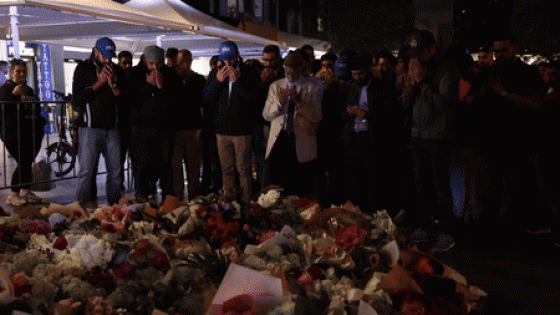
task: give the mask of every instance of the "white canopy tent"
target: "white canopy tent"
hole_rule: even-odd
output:
[[[203,34],[208,36],[200,38],[204,40],[182,41],[180,36],[166,36],[162,38],[164,46],[182,48],[187,48],[196,55],[210,52],[216,55],[219,44],[226,38],[237,42],[241,55],[261,55],[263,46],[271,44],[278,45],[282,48],[287,48],[276,41],[249,34],[230,25],[205,14],[197,10],[185,3],[179,0],[131,0],[126,3],[125,6],[139,10],[160,18],[164,18],[174,23],[185,23],[193,26],[197,34]]]
[[[191,21],[181,16],[152,15],[146,8],[148,1],[137,2],[139,7],[143,6],[144,10],[137,9],[131,5],[125,5],[109,0],[0,0],[0,36],[9,40],[16,37],[25,42],[56,44],[91,49],[96,39],[103,36],[108,36],[114,39],[118,50],[129,50],[138,54],[148,45],[158,44],[165,48],[169,47],[192,48],[193,54],[208,55],[217,53],[217,47],[224,38],[235,40],[242,51],[261,50],[264,45],[277,44],[276,42],[246,33],[191,8],[160,1],[150,1],[150,5],[159,6],[178,7],[182,10],[193,10],[197,18]]]

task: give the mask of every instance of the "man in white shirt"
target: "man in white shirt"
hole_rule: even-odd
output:
[[[304,62],[300,51],[291,52],[284,61],[285,73],[285,78],[275,81],[270,87],[263,114],[264,119],[271,122],[271,127],[266,150],[266,158],[270,160],[270,169],[271,183],[282,185],[286,194],[293,194],[301,196],[309,195],[315,193],[315,161],[317,157],[317,143],[316,134],[318,123],[322,119],[321,108],[321,100],[323,88],[315,79],[303,75],[303,68]]]

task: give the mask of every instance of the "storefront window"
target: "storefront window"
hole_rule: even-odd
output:
[[[263,21],[263,0],[254,0],[253,3],[254,14],[256,21],[261,22]]]
[[[219,12],[221,16],[229,17],[233,18],[237,18],[241,17],[243,12],[244,12],[244,0],[220,0],[220,7]]]

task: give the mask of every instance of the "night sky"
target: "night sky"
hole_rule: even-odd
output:
[[[456,0],[455,22],[457,26],[457,38],[470,48],[492,43],[492,35],[501,29],[507,29],[515,35],[520,45],[521,52],[540,54],[547,56],[560,51],[560,1],[555,0]]]

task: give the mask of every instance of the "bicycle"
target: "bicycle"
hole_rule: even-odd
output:
[[[72,119],[67,120],[67,107],[72,96],[63,96],[62,93],[56,92],[54,93],[67,103],[61,103],[62,106],[60,110],[60,117],[58,121],[60,130],[59,131],[59,137],[58,141],[51,144],[47,147],[47,161],[51,163],[51,167],[56,177],[62,177],[72,171],[75,166],[78,153],[78,144],[79,142],[78,131],[76,127],[72,125]],[[67,134],[67,129],[72,140],[71,144],[68,140]]]

